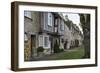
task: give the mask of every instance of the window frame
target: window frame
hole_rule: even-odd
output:
[[[53,16],[52,13],[48,12],[48,26],[51,26],[52,28],[53,24],[52,21],[53,23],[53,19],[52,16]]]

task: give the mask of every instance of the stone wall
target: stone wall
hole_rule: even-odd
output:
[[[31,35],[35,35],[36,37],[36,39],[34,43],[36,43],[36,47],[35,45],[36,49],[38,47],[38,43],[39,39],[38,41],[38,35],[37,37],[39,30],[40,32],[40,12],[31,12],[31,14],[32,18],[24,17],[24,31],[26,34],[28,38],[28,40],[24,42],[24,57],[25,61],[31,60],[30,59],[32,55],[31,49],[32,51],[31,44],[32,46],[31,41]]]
[[[67,40],[67,45],[65,49],[69,49],[71,45],[71,40],[73,40],[73,36],[67,25],[65,23],[65,27],[64,36],[64,44]]]
[[[25,41],[24,44],[24,60],[26,61],[30,60],[31,54],[31,44],[30,46],[31,41],[29,40],[27,41]]]

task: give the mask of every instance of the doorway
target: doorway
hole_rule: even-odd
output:
[[[31,58],[33,58],[37,56],[36,43],[36,35],[31,35]]]

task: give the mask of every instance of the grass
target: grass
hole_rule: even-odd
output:
[[[76,48],[75,51],[68,51],[57,57],[55,58],[58,59],[81,59],[84,55],[84,48]]]
[[[49,56],[45,57],[47,56],[37,59],[36,58],[37,61],[42,60],[58,60],[71,59],[82,59],[82,57],[83,57],[85,52],[83,47],[77,47],[79,48],[75,48],[68,50],[64,51],[64,52],[53,54]]]
[[[69,59],[82,59],[82,58],[84,55],[84,48],[80,47],[81,48],[75,48],[62,53],[56,56],[51,56],[50,59],[56,60]]]

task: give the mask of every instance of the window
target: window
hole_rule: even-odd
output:
[[[31,11],[24,11],[24,16],[29,17],[27,18],[32,18],[31,13]]]
[[[48,25],[51,26],[52,26],[52,14],[50,13],[48,13]]]
[[[48,37],[44,37],[44,46],[47,47],[48,47],[49,43],[48,40],[49,42],[49,38]]]
[[[43,36],[41,34],[39,37],[39,46],[43,46]]]
[[[41,35],[39,35],[39,46],[43,46],[45,48],[50,48],[49,36]]]

